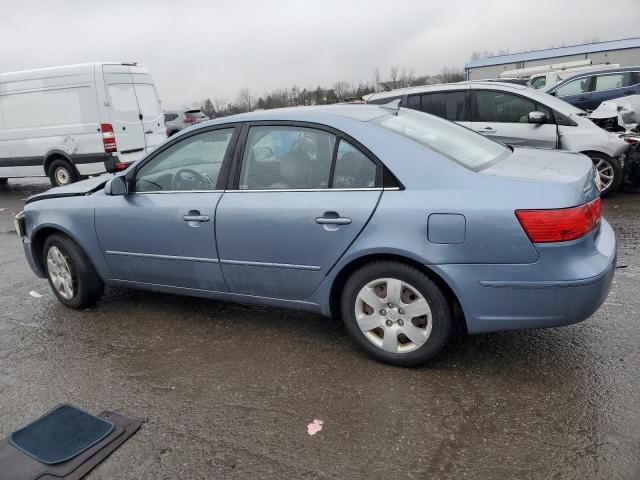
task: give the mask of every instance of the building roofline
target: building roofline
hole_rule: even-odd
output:
[[[465,64],[465,69],[514,63],[522,61],[540,60],[548,58],[550,59],[570,55],[593,53],[603,51],[619,50],[633,48],[640,48],[640,37],[629,37],[627,38],[583,44],[577,44],[559,47],[528,51],[524,52],[493,56],[470,61]]]

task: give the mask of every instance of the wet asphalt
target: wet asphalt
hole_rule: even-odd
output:
[[[376,363],[356,350],[339,321],[303,313],[137,291],[110,290],[96,307],[76,312],[59,304],[45,282],[31,274],[12,224],[12,215],[21,209],[23,199],[49,187],[45,180],[15,180],[0,189],[0,437],[4,437],[60,403],[71,403],[95,414],[106,409],[145,420],[141,430],[89,475],[90,479],[220,479],[431,478],[640,479],[640,195],[615,195],[605,201],[605,216],[613,224],[619,239],[619,265],[612,290],[603,307],[588,321],[566,328],[460,337],[440,358],[422,368],[404,369]],[[324,420],[324,430],[309,437],[306,426],[315,419]]]

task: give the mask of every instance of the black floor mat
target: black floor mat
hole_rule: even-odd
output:
[[[140,428],[141,424],[140,420],[133,419],[111,412],[106,411],[99,414],[98,417],[114,425],[113,430],[103,439],[71,460],[54,465],[43,464],[13,446],[7,437],[0,441],[0,479],[5,480],[77,480],[82,478],[92,469],[114,451]]]
[[[16,447],[40,462],[48,464],[56,464],[70,460],[103,439],[113,430],[113,423],[101,419],[70,405],[60,405],[27,426],[13,433],[10,438],[11,443]]]

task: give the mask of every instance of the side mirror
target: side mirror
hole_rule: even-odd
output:
[[[534,124],[543,124],[545,123],[547,119],[547,115],[543,112],[537,111],[533,111],[528,114],[528,122]]]
[[[119,175],[109,180],[106,184],[104,190],[105,194],[111,196],[122,195],[126,195],[128,192],[128,186],[126,178],[124,175]]]

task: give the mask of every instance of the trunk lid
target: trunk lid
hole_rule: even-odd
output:
[[[596,183],[596,176],[592,161],[586,155],[571,152],[520,147],[514,147],[511,155],[495,164],[481,171],[481,174],[517,179],[565,184],[569,185],[575,189],[583,199],[585,203],[597,197],[599,193]]]

